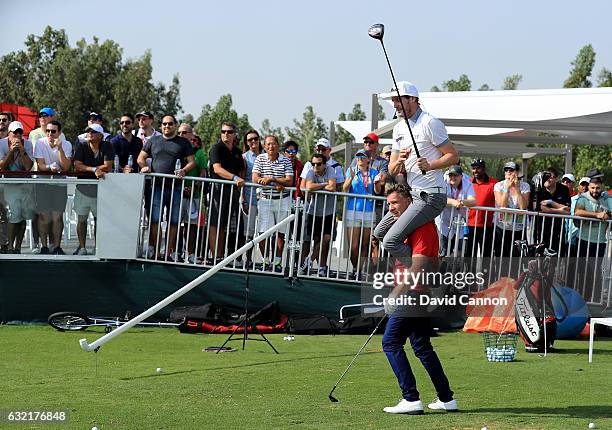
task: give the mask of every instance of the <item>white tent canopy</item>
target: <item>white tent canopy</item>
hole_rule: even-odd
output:
[[[450,139],[454,142],[462,155],[494,154],[501,155],[522,155],[526,158],[539,154],[566,154],[566,167],[571,167],[571,145],[587,144],[594,145],[612,145],[612,88],[587,88],[581,89],[519,90],[503,91],[437,92],[420,92],[420,102],[424,109],[440,119],[446,124]],[[361,142],[364,135],[372,131],[370,121],[339,121],[335,123],[353,135],[356,142]],[[390,139],[394,124],[399,120],[380,122],[376,132],[382,139]],[[533,148],[527,144],[563,144],[564,148]]]

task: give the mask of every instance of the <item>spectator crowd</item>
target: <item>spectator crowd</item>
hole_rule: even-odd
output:
[[[381,247],[371,233],[384,214],[383,202],[370,197],[384,194],[385,185],[405,182],[406,171],[388,172],[392,146],[379,149],[379,137],[373,132],[363,137],[363,146],[344,167],[333,158],[329,140],[323,137],[314,142],[314,155],[303,164],[298,158],[300,143],[290,140],[282,143],[275,135],[261,136],[257,130],[247,130],[240,139],[236,126],[230,122],[220,123],[218,139],[207,154],[190,124],[178,122],[173,114],[159,118],[159,130],[154,128],[155,117],[148,111],[121,115],[117,134],[106,132],[104,115],[90,111],[84,131],[69,141],[53,108],[45,107],[38,112],[39,126],[24,137],[24,126],[8,112],[0,112],[0,171],[6,176],[33,175],[37,178],[76,176],[98,180],[110,172],[168,174],[182,179],[170,182],[159,176],[145,182],[144,213],[147,223],[147,248],[143,251],[148,258],[196,263],[217,261],[258,234],[268,230],[295,210],[297,200],[304,201],[303,216],[269,241],[259,242],[259,249],[264,267],[277,272],[284,272],[287,237],[295,231],[302,237],[298,271],[303,274],[310,273],[316,261],[318,276],[327,276],[331,244],[338,233],[337,214],[343,214],[341,231],[348,251],[347,279],[362,280],[368,261],[376,261]],[[576,256],[603,255],[607,241],[605,222],[612,217],[612,198],[603,188],[603,175],[595,167],[578,181],[569,171],[562,175],[553,167],[546,169],[542,186],[539,190],[524,180],[520,166],[512,160],[504,163],[503,176],[499,181],[489,174],[484,160],[477,158],[470,163],[471,176],[456,164],[445,173],[447,207],[436,220],[440,238],[440,255],[458,252],[469,255],[510,257],[513,240],[524,239],[527,219],[523,211],[530,210],[546,215],[573,215],[592,219],[596,224],[544,216],[538,218],[533,226],[536,236],[561,252]],[[66,184],[31,181],[25,184],[5,183],[0,187],[0,253],[21,253],[27,219],[31,221],[34,253],[63,255],[62,241],[68,192]],[[76,214],[78,243],[74,255],[88,255],[94,251],[87,243],[89,220],[97,218],[97,185],[84,183],[76,186],[72,208]],[[160,222],[168,229],[162,232],[167,246],[162,245]],[[210,178],[206,182],[187,178]]]

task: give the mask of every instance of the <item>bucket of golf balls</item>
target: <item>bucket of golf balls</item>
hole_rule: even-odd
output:
[[[484,332],[483,335],[486,357],[489,362],[510,362],[514,360],[517,350],[517,333],[501,333]]]

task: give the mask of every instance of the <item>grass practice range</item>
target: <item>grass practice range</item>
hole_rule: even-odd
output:
[[[173,329],[136,328],[103,346],[97,354],[82,352],[77,340],[85,335],[91,342],[103,334],[103,329],[72,333],[61,333],[48,326],[0,326],[0,372],[3,376],[2,410],[68,410],[68,422],[63,424],[33,423],[29,425],[0,423],[0,428],[119,429],[267,428],[358,429],[368,428],[469,429],[587,429],[590,422],[594,422],[597,429],[612,429],[612,392],[609,387],[612,364],[612,342],[610,338],[597,338],[593,365],[587,363],[588,340],[557,341],[554,346],[563,350],[543,358],[523,352],[521,345],[515,361],[510,363],[486,362],[481,335],[457,332],[445,333],[431,340],[442,361],[461,409],[457,414],[427,412],[421,416],[388,415],[382,412],[383,406],[394,405],[401,396],[397,384],[380,346],[380,334],[372,340],[335,393],[340,402],[331,404],[326,396],[329,390],[367,336],[296,336],[293,342],[284,342],[282,334],[268,336],[282,354],[276,355],[262,342],[249,342],[245,351],[241,351],[241,342],[230,342],[238,351],[227,355],[202,352],[203,347],[222,345],[226,335],[180,335]],[[427,403],[436,396],[430,381],[417,359],[409,350],[409,359],[417,377],[422,400]]]

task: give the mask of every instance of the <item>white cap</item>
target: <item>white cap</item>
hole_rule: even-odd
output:
[[[417,88],[413,83],[406,81],[401,81],[397,83],[400,96],[406,96],[419,97],[419,94]],[[397,96],[397,92],[395,88],[392,88],[390,93],[382,93],[378,97],[386,100],[391,98]]]
[[[13,132],[19,129],[24,130],[24,128],[21,122],[17,121],[12,121],[9,125],[8,130],[9,132]]]
[[[99,124],[95,124],[95,123],[88,126],[85,131],[87,132],[91,130],[92,131],[102,134],[104,133],[103,127]]]
[[[580,182],[579,180],[579,184],[581,184],[585,182],[588,184],[589,182],[590,184],[590,178],[588,177],[581,177]]]
[[[562,181],[563,179],[567,179],[571,181],[571,182],[575,182],[575,176],[573,174],[569,173],[568,174],[564,174],[562,177]]]
[[[315,148],[317,146],[323,146],[327,148],[330,148],[331,146],[329,140],[326,138],[319,138],[315,144]]]

